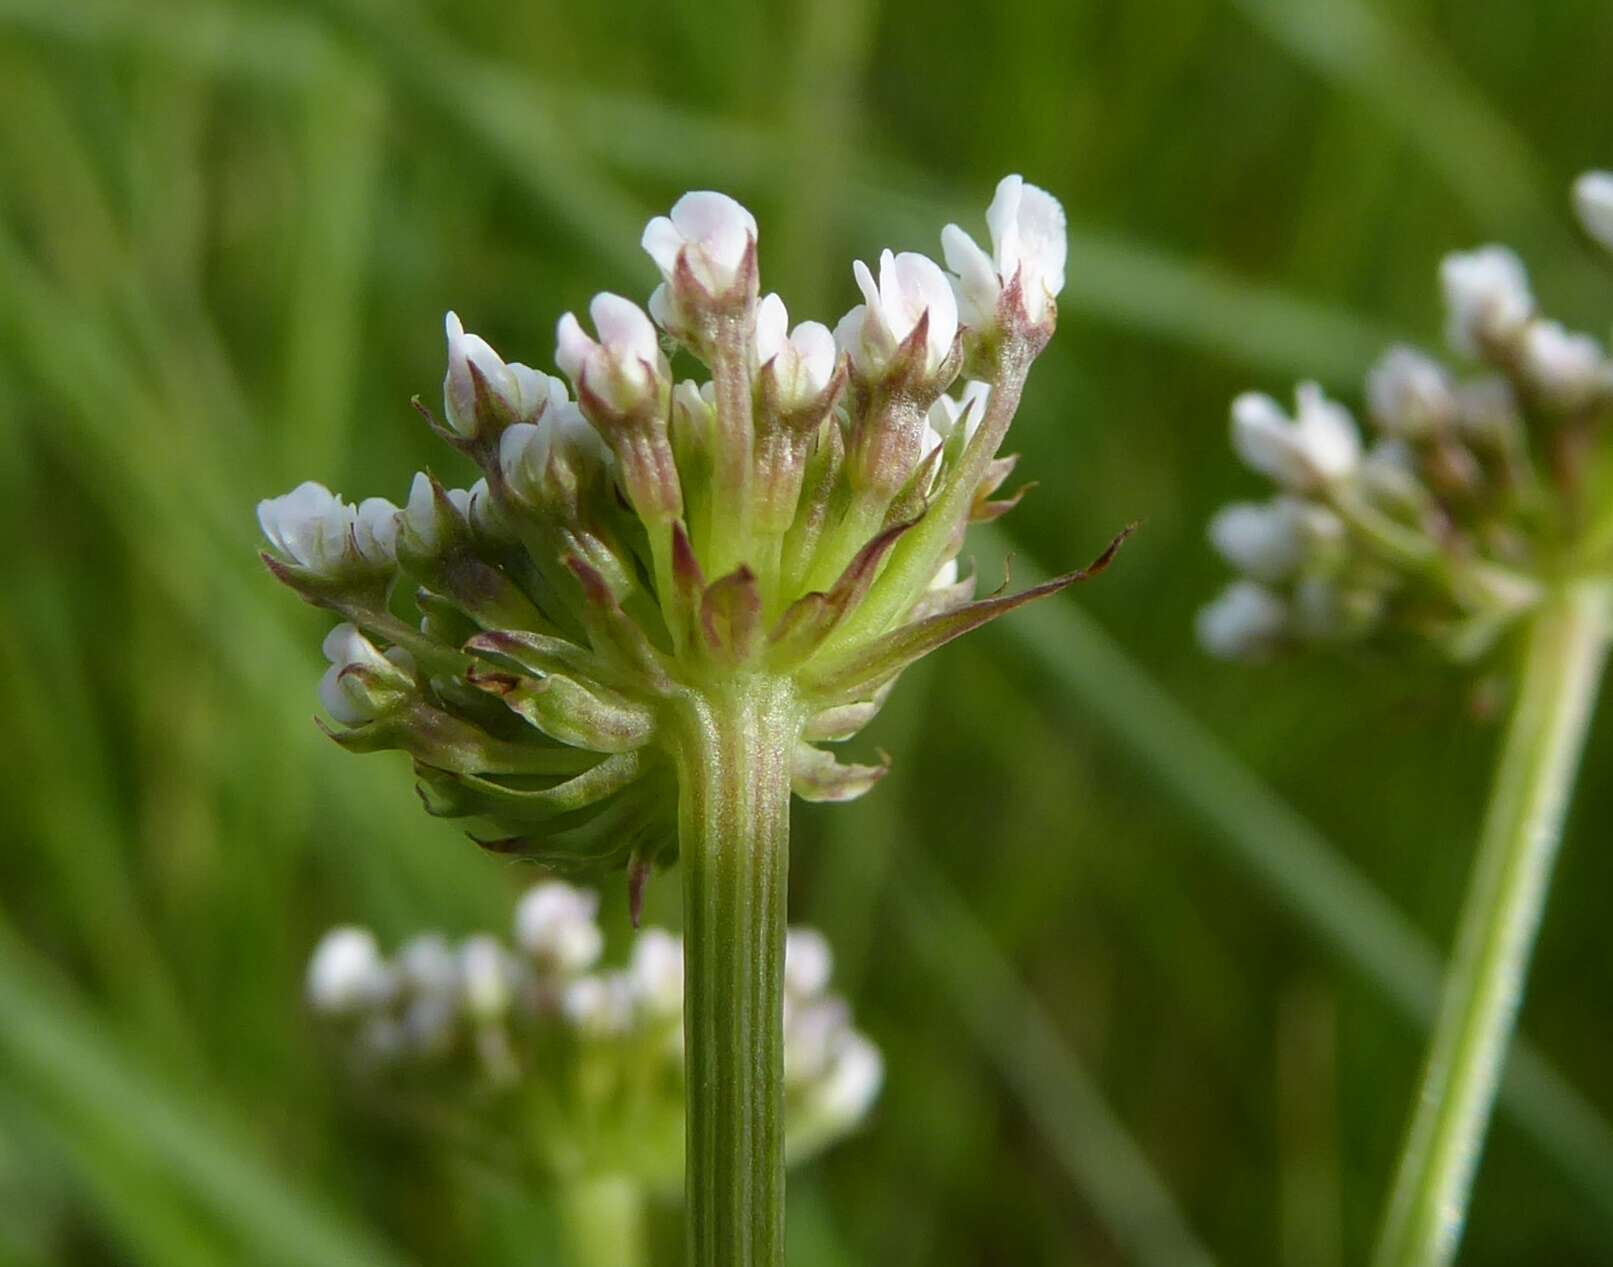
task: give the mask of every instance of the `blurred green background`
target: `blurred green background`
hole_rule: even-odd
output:
[[[792,1263],[894,1266],[1223,1263],[1331,1267],[1363,1261],[1406,1112],[1437,968],[1461,894],[1495,738],[1456,676],[1367,658],[1239,669],[1206,662],[1191,643],[1191,613],[1224,579],[1201,534],[1213,506],[1259,488],[1227,452],[1224,407],[1234,391],[1312,376],[1357,402],[1360,373],[1384,338],[1438,339],[1435,267],[1443,250],[1501,238],[1523,250],[1551,311],[1603,332],[1611,278],[1571,231],[1565,185],[1580,168],[1613,162],[1613,10],[1602,0],[1172,0],[946,6],[919,0],[613,5],[363,0],[0,0],[0,831],[0,1262],[11,1264],[526,1264],[555,1262],[553,1215],[476,1146],[388,1128],[354,1106],[299,999],[306,953],[331,922],[369,922],[388,943],[422,927],[503,929],[529,870],[492,860],[417,808],[401,758],[342,756],[311,725],[323,620],[272,584],[255,561],[254,501],[312,476],[353,495],[402,496],[411,470],[444,457],[407,405],[442,379],[441,312],[451,306],[510,357],[548,364],[555,317],[604,287],[643,297],[655,276],[636,244],[641,223],[688,187],[724,188],[758,213],[765,285],[830,323],[855,299],[848,263],[886,246],[932,251],[948,218],[977,231],[997,177],[1015,169],[1063,198],[1073,233],[1061,322],[1010,442],[1041,489],[969,551],[987,577],[1083,562],[1128,519],[1146,522],[1109,575],[946,650],[913,672],[867,741],[897,755],[890,779],[855,806],[798,808],[791,914],[830,933],[861,1023],[885,1048],[890,1083],[870,1127],[791,1182]],[[1613,716],[1593,739],[1463,1263],[1613,1263],[1613,947],[1608,934]],[[676,921],[677,884],[652,884],[650,918]],[[609,893],[608,926],[625,931],[622,894]]]

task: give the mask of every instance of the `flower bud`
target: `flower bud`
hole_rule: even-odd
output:
[[[401,517],[401,524],[407,548],[428,556],[436,554],[450,544],[462,538],[466,532],[470,497],[467,489],[441,489],[426,472],[417,472],[412,482],[409,496]]]
[[[497,939],[487,934],[477,934],[467,939],[459,949],[458,964],[464,1007],[467,1014],[476,1020],[485,1022],[498,1019],[510,1006],[514,985],[512,969],[504,950]]]
[[[984,332],[996,328],[1002,320],[1050,328],[1055,315],[1055,300],[1064,287],[1067,246],[1066,216],[1057,198],[1011,174],[1001,180],[986,215],[993,248],[989,256],[968,233],[955,224],[947,225],[940,236],[947,266],[954,274],[961,321],[970,328]],[[1018,280],[1014,313],[1002,312],[1002,299]]]
[[[666,330],[685,339],[698,339],[710,312],[719,308],[742,308],[756,295],[755,245],[758,233],[755,217],[732,197],[713,191],[694,191],[681,197],[667,216],[654,217],[647,225],[640,243],[658,267],[665,281],[650,299],[650,311]]]
[[[958,328],[957,300],[944,272],[926,256],[911,252],[896,254],[886,250],[881,253],[878,284],[864,262],[854,262],[854,274],[866,300],[843,317],[834,333],[836,344],[848,354],[859,377],[872,383],[894,371],[912,375],[923,383],[937,379],[949,361]],[[924,327],[922,343],[912,343],[921,323]]]
[[[1549,404],[1558,409],[1573,410],[1586,406],[1609,387],[1609,369],[1598,342],[1588,335],[1568,331],[1557,321],[1538,319],[1529,323],[1523,339],[1523,371],[1531,384]]]
[[[370,498],[353,508],[318,482],[306,481],[288,494],[260,501],[256,511],[263,535],[282,558],[324,579],[339,579],[344,576],[385,575],[396,569],[397,508],[384,498]]]
[[[481,336],[466,333],[457,315],[450,311],[444,319],[448,346],[448,367],[444,382],[444,408],[449,426],[468,440],[487,430],[532,417],[543,405],[546,393],[546,376],[520,363],[506,363]]]
[[[836,1051],[850,1031],[850,1009],[843,999],[831,996],[816,999],[789,1008],[784,1035],[784,1067],[787,1084],[799,1086],[817,1081],[829,1070]]]
[[[838,356],[833,334],[821,323],[808,321],[799,324],[787,334],[788,317],[786,308],[778,294],[769,294],[758,304],[755,333],[756,361],[780,413],[789,414],[805,409],[822,400],[833,378]]]
[[[1346,477],[1354,471],[1360,459],[1360,436],[1346,408],[1326,398],[1315,384],[1305,383],[1296,390],[1296,415],[1291,421],[1271,397],[1253,392],[1241,394],[1232,405],[1232,443],[1246,464],[1293,491],[1308,491]]]
[[[379,951],[375,937],[369,930],[356,927],[338,927],[327,932],[319,942],[310,960],[307,976],[306,991],[310,1005],[320,1013],[333,1016],[349,1016],[387,1004],[395,990],[395,980]]]
[[[1522,425],[1512,385],[1504,377],[1497,375],[1464,382],[1457,388],[1456,395],[1458,404],[1457,427],[1464,439],[1475,446],[1495,452],[1508,452],[1522,439]]]
[[[1455,416],[1456,401],[1449,376],[1441,365],[1415,348],[1405,345],[1395,345],[1388,349],[1368,375],[1366,389],[1369,410],[1373,420],[1385,433],[1416,441],[1426,439],[1449,428]]]
[[[1587,171],[1577,179],[1573,188],[1574,205],[1579,218],[1587,233],[1604,248],[1613,251],[1613,174],[1605,171]]]
[[[589,394],[613,414],[630,414],[656,402],[667,389],[669,376],[653,323],[635,303],[605,291],[592,299],[589,312],[599,336],[597,341],[586,334],[574,314],[566,313],[558,323],[556,361],[572,382],[580,400]]]
[[[827,939],[816,929],[793,927],[787,930],[784,982],[784,991],[800,1000],[812,999],[822,994],[827,988],[832,970],[832,955]]]
[[[519,423],[506,430],[500,438],[499,459],[503,479],[514,496],[530,508],[573,520],[579,515],[578,495],[591,476],[607,464],[610,454],[598,432],[587,421],[579,408],[567,398],[560,380],[551,380],[556,390],[541,416],[533,423]]]
[[[678,938],[659,928],[646,928],[639,933],[634,943],[627,973],[632,995],[641,1010],[654,1017],[674,1018],[681,1014],[684,995],[684,961],[682,944]]]
[[[1328,508],[1291,497],[1279,497],[1266,504],[1235,503],[1222,508],[1211,520],[1207,530],[1212,545],[1229,563],[1259,582],[1276,583],[1290,578],[1320,548],[1341,542],[1344,534],[1344,523]]]
[[[603,976],[593,975],[580,977],[568,983],[561,999],[561,1012],[568,1021],[587,1037],[601,1038],[615,1036],[626,1032],[632,1025],[633,1001],[627,980],[618,973]]]
[[[1475,251],[1446,255],[1439,272],[1447,310],[1446,338],[1453,350],[1468,357],[1479,357],[1487,347],[1509,344],[1521,334],[1535,308],[1526,272],[1518,255],[1503,246],[1488,246]]]
[[[848,1031],[839,1045],[827,1077],[813,1092],[813,1107],[826,1121],[829,1128],[836,1131],[848,1131],[863,1120],[882,1088],[884,1076],[883,1060],[878,1048],[858,1031]]]
[[[533,886],[521,900],[515,915],[515,937],[522,948],[548,970],[561,974],[582,973],[596,963],[603,949],[603,936],[595,920],[598,904],[598,894],[575,888],[560,881],[549,881]]]
[[[446,938],[437,933],[421,933],[410,939],[399,950],[396,957],[397,968],[410,994],[418,998],[452,999],[456,996],[460,981],[457,959]]]
[[[1238,580],[1229,584],[1215,600],[1201,608],[1196,618],[1195,631],[1201,647],[1210,655],[1224,659],[1243,659],[1256,657],[1270,650],[1286,629],[1288,618],[1287,606],[1281,598],[1265,587],[1251,580]]]
[[[942,440],[949,439],[962,423],[965,444],[972,438],[984,416],[991,392],[990,384],[979,380],[968,380],[958,397],[942,394],[930,408],[928,418],[929,424]]]
[[[405,652],[394,648],[395,659],[381,654],[352,624],[344,623],[334,627],[324,640],[322,650],[331,665],[319,683],[319,700],[333,718],[345,725],[356,726],[372,720],[400,704],[413,691],[412,666]]]

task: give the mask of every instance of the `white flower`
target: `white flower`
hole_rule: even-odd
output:
[[[518,423],[506,429],[500,437],[499,458],[503,478],[516,493],[530,504],[537,505],[543,501],[545,482],[554,461],[607,464],[611,458],[603,439],[567,395],[562,380],[551,378],[548,405],[535,423]]]
[[[849,1129],[863,1119],[879,1094],[884,1078],[883,1059],[877,1047],[861,1033],[852,1030],[842,1038],[827,1077],[814,1089],[813,1107],[838,1129]]]
[[[1587,171],[1576,180],[1573,189],[1574,204],[1581,223],[1589,235],[1606,249],[1613,251],[1613,173],[1602,171]]]
[[[573,887],[560,881],[548,881],[535,886],[526,893],[517,908],[515,919],[515,939],[528,953],[546,967],[563,974],[585,971],[597,961],[603,948],[603,936],[595,921],[598,904],[598,894]]]
[[[393,977],[379,951],[375,937],[369,930],[356,927],[338,927],[327,932],[319,942],[310,960],[306,985],[307,996],[312,1008],[324,1014],[345,1016],[383,1005],[390,999],[394,989]]]
[[[843,999],[831,996],[812,1000],[787,1009],[784,1037],[784,1068],[786,1081],[792,1086],[800,1086],[819,1080],[829,1068],[835,1053],[850,1030],[850,1009]]]
[[[488,934],[477,934],[466,939],[459,949],[458,964],[465,1009],[472,1016],[480,1020],[492,1020],[503,1014],[510,1005],[513,991],[513,973],[505,951],[496,938]]]
[[[1523,342],[1523,366],[1525,374],[1540,392],[1559,408],[1574,409],[1587,404],[1608,385],[1607,366],[1598,342],[1588,335],[1567,331],[1558,321],[1536,320],[1529,323]]]
[[[1406,345],[1394,345],[1388,349],[1369,373],[1365,387],[1369,409],[1374,420],[1385,432],[1415,440],[1429,436],[1450,423],[1456,411],[1456,402],[1450,378],[1443,366],[1417,349]]]
[[[991,390],[989,383],[977,380],[968,380],[957,398],[944,394],[935,401],[928,413],[929,426],[944,440],[950,438],[961,422],[966,442],[972,438],[985,414]]]
[[[963,229],[953,223],[946,226],[941,235],[944,259],[957,278],[955,282],[963,323],[979,329],[995,324],[1001,291],[1019,274],[1025,313],[1033,323],[1040,324],[1065,284],[1067,237],[1065,213],[1056,197],[1012,174],[1000,182],[986,216],[993,249],[989,257]]]
[[[592,1037],[604,1037],[625,1033],[632,1024],[633,997],[627,979],[619,973],[601,976],[593,975],[579,977],[569,982],[561,998],[561,1011],[565,1018],[580,1031]]]
[[[462,436],[474,437],[479,429],[475,375],[481,378],[486,389],[510,416],[518,419],[532,416],[543,404],[546,394],[546,376],[520,363],[506,363],[481,336],[466,333],[458,316],[450,310],[445,319],[448,353],[448,367],[444,382],[444,405],[449,425]]]
[[[837,344],[848,353],[855,367],[865,378],[876,379],[886,371],[900,344],[910,336],[922,317],[929,313],[922,374],[932,376],[951,352],[958,325],[957,300],[944,272],[927,256],[910,252],[895,254],[886,249],[881,256],[878,284],[863,261],[854,262],[854,274],[866,302],[850,310],[833,333]]]
[[[591,300],[589,312],[600,339],[589,338],[573,313],[567,313],[558,322],[556,361],[581,397],[585,388],[616,411],[628,413],[653,395],[660,376],[661,349],[654,325],[644,311],[628,299],[604,291]]]
[[[668,284],[674,284],[680,255],[696,281],[712,297],[727,293],[738,279],[749,244],[757,240],[757,224],[751,213],[733,198],[719,192],[697,191],[684,194],[673,206],[669,216],[657,216],[648,223],[641,239],[642,248],[650,255]]]
[[[1305,383],[1296,390],[1296,416],[1291,420],[1271,397],[1256,392],[1243,393],[1232,404],[1232,443],[1245,463],[1289,489],[1304,491],[1349,475],[1359,463],[1361,443],[1355,423],[1346,408],[1326,398],[1316,384]]]
[[[380,671],[391,677],[396,673],[396,663],[385,656],[351,623],[342,623],[333,628],[323,641],[322,650],[330,665],[319,683],[318,692],[321,703],[333,718],[345,725],[356,726],[373,719],[376,714],[375,702],[367,685],[346,672],[351,667]]]
[[[396,966],[411,994],[417,996],[452,1000],[457,997],[460,979],[457,959],[446,938],[437,933],[422,933],[411,938],[397,951]]]
[[[455,526],[436,498],[431,479],[425,472],[417,472],[413,479],[408,500],[402,513],[402,522],[427,552],[437,552]],[[446,489],[446,495],[452,508],[462,520],[468,516],[470,497],[467,489]]]
[[[256,512],[263,535],[281,556],[317,574],[329,576],[354,566],[385,572],[395,566],[396,508],[383,498],[368,499],[355,508],[318,482],[307,481],[285,495],[260,501]]]
[[[1521,331],[1532,314],[1534,305],[1525,268],[1516,254],[1504,246],[1487,246],[1476,251],[1447,255],[1441,264],[1440,279],[1447,309],[1446,337],[1452,349],[1465,356],[1478,357],[1487,344],[1511,342]]]
[[[1251,580],[1241,579],[1230,583],[1215,600],[1200,609],[1195,625],[1198,641],[1205,651],[1218,658],[1239,659],[1255,656],[1268,649],[1283,632],[1288,620],[1287,606],[1282,599],[1263,586]]]
[[[670,1018],[681,1015],[684,995],[684,958],[681,940],[659,928],[647,928],[640,932],[634,943],[627,972],[627,978],[634,999],[643,1010],[653,1017]]]
[[[826,991],[832,971],[832,954],[826,938],[818,930],[802,927],[788,929],[786,935],[784,985],[786,992],[801,1000],[814,998]]]
[[[777,294],[769,293],[757,306],[755,330],[755,348],[758,368],[771,364],[780,403],[785,410],[803,407],[821,396],[833,376],[838,354],[833,334],[821,322],[802,322],[786,335],[788,316],[784,303]]]

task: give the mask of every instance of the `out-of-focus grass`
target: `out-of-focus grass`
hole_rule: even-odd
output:
[[[1406,1106],[1432,974],[1461,887],[1491,744],[1453,680],[1373,662],[1236,670],[1206,664],[1189,645],[1189,615],[1220,579],[1199,538],[1209,508],[1250,488],[1224,450],[1223,403],[1236,388],[1310,374],[1346,389],[1386,330],[1434,337],[1433,265],[1442,249],[1502,234],[1530,253],[1541,288],[1568,317],[1606,320],[1607,280],[1574,245],[1561,203],[1567,176],[1613,151],[1597,88],[1613,46],[1613,15],[1587,0],[1529,6],[1171,0],[1155,5],[1007,3],[979,13],[902,1],[613,9],[332,0],[285,4],[0,0],[0,637],[7,848],[0,873],[0,1259],[22,1263],[530,1262],[553,1242],[544,1208],[446,1144],[401,1148],[346,1105],[297,1001],[302,961],[322,925],[361,919],[387,935],[501,923],[527,871],[496,864],[417,811],[396,762],[343,758],[309,725],[320,621],[270,585],[253,562],[252,502],[309,475],[359,494],[401,494],[411,469],[440,459],[405,404],[440,378],[439,313],[452,305],[510,355],[546,362],[554,317],[600,288],[648,290],[636,229],[681,188],[719,183],[756,208],[765,272],[798,314],[831,318],[853,300],[847,261],[886,245],[930,250],[946,217],[977,218],[999,173],[1019,168],[1063,197],[1074,221],[1063,329],[1038,371],[1013,443],[1041,485],[1007,530],[1038,561],[1080,559],[1119,522],[1147,520],[1119,567],[1061,607],[943,653],[880,722],[900,768],[868,803],[799,814],[795,902],[844,946],[861,1018],[888,1049],[891,1083],[874,1126],[797,1182],[791,1243],[798,1263],[1145,1262],[1359,1259]],[[1466,1262],[1599,1261],[1609,1256],[1607,858],[1583,830],[1567,849],[1507,1101],[1482,1180]],[[1579,823],[1607,821],[1606,739],[1587,760]],[[675,885],[653,886],[652,915],[675,920]],[[989,574],[1009,544],[991,536],[971,548]]]

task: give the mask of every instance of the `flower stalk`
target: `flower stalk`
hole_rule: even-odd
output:
[[[771,1267],[783,1261],[784,1187],[784,1077],[782,1011],[792,755],[801,729],[801,715],[788,679],[757,675],[730,682],[718,693],[693,699],[678,710],[679,842],[684,871],[686,1087],[686,1261],[693,1267]]]
[[[1377,1267],[1440,1267],[1454,1258],[1465,1222],[1471,1188],[1511,1038],[1569,804],[1571,790],[1604,669],[1613,619],[1613,588],[1600,580],[1570,584],[1542,606],[1528,631],[1521,682],[1494,781],[1471,885],[1463,910],[1451,969],[1374,1261]]]

